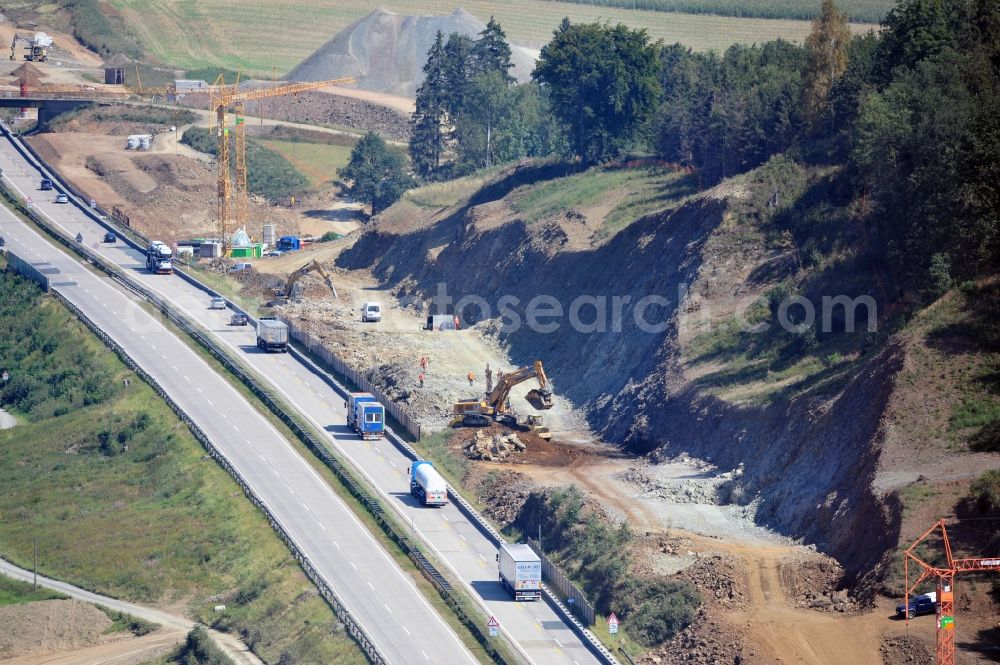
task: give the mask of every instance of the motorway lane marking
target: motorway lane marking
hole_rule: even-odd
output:
[[[391,614],[392,612],[391,608],[385,603],[383,603],[387,611]]]
[[[366,581],[366,583],[374,593],[375,589],[373,585],[372,585],[370,581]]]
[[[332,491],[313,469],[307,465],[305,468],[306,471],[312,475],[321,482],[330,494],[333,495]],[[293,406],[301,412],[305,413],[295,402],[294,398],[293,398],[283,389],[278,386],[275,386],[290,402]],[[290,449],[292,448],[288,442],[284,440],[276,430],[268,424],[265,424],[265,426],[268,430],[282,441],[286,447]],[[388,554],[380,548],[377,550],[382,557],[387,560],[390,560]],[[434,613],[435,618],[440,625],[445,626],[443,619],[436,613]],[[331,435],[329,435],[334,445],[339,448],[339,443],[336,438]],[[529,663],[533,663],[533,661],[523,650],[519,648],[519,649],[524,655],[526,659]],[[231,341],[223,338],[220,338],[223,343],[227,343],[235,348]],[[351,515],[348,517],[353,520],[355,523],[360,525],[360,523],[355,516]],[[429,605],[426,600],[420,594],[420,598],[423,602],[425,606],[429,608]],[[197,315],[193,315],[185,310],[188,315],[192,316],[195,320],[199,320],[199,317]],[[208,369],[208,364],[199,358],[199,362]],[[415,591],[417,587],[410,581],[406,580]],[[289,364],[283,360],[279,360],[280,363],[287,366]],[[431,543],[431,547],[436,550],[440,555],[440,550],[433,546],[433,543]],[[280,478],[281,476],[275,470],[275,475]],[[398,568],[394,570],[396,570],[397,574],[401,574]],[[373,541],[375,540],[368,534],[369,538]],[[338,542],[334,544],[340,549]],[[312,418],[307,416],[308,420],[313,420]],[[347,454],[342,450],[341,450],[342,454]],[[166,295],[161,292],[161,295],[167,296]],[[362,471],[367,477],[367,475],[362,469]],[[466,648],[466,652],[468,655],[468,651]],[[312,422],[316,425],[315,421]]]
[[[405,631],[407,635],[411,635],[411,634],[409,630],[406,626],[402,626],[403,630]]]
[[[196,386],[195,385],[196,390],[200,393],[203,393],[202,389],[200,387]]]
[[[317,524],[319,525],[321,529],[325,531],[327,530],[323,523],[317,520]]]
[[[333,541],[334,544],[337,548],[339,551],[341,548],[341,547],[337,541]]]
[[[430,661],[430,659],[428,655],[422,649],[421,652],[426,660]]]
[[[356,570],[357,570],[357,566],[355,565],[353,561],[349,561],[350,565]]]
[[[305,502],[301,502],[304,508],[307,512],[311,512],[308,506]]]

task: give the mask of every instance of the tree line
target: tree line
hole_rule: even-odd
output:
[[[518,84],[511,75],[510,47],[500,25],[492,19],[476,41],[458,34],[438,35],[428,55],[412,121],[409,168],[399,159],[379,171],[379,181],[398,183],[377,207],[387,206],[415,181],[453,178],[473,170],[528,157],[558,155],[592,165],[617,159],[632,151],[651,153],[694,170],[706,186],[757,167],[781,152],[797,161],[843,167],[851,197],[862,201],[876,255],[897,278],[900,296],[938,291],[957,278],[968,278],[995,266],[1000,254],[1000,45],[1000,5],[994,0],[902,0],[885,16],[880,33],[851,35],[846,16],[832,0],[825,0],[808,38],[802,46],[779,40],[752,46],[734,45],[722,53],[699,53],[683,46],[652,43],[645,31],[618,25],[561,23],[541,53],[529,83]],[[366,151],[387,149],[369,140]]]

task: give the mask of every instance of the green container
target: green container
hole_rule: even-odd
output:
[[[255,243],[249,246],[239,247],[231,247],[231,258],[262,258],[263,254],[263,244],[259,243]]]

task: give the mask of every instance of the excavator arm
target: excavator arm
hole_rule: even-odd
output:
[[[327,285],[335,297],[339,297],[332,280],[330,276],[317,260],[314,259],[291,274],[287,281],[282,295],[286,299],[291,298],[294,286],[301,277],[313,271],[317,271],[324,279]]]
[[[539,384],[539,388],[530,390],[526,398],[536,409],[543,410],[552,408],[553,404],[551,392],[547,388],[548,381],[541,362],[536,360],[532,366],[524,367],[504,375],[499,380],[493,390],[487,397],[488,404],[494,409],[496,413],[503,414],[507,412],[506,406],[510,391],[515,386],[529,379],[536,378]]]

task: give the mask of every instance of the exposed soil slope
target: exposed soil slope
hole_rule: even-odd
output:
[[[751,505],[758,522],[810,543],[838,558],[850,579],[870,572],[898,541],[901,514],[894,496],[882,496],[872,490],[885,432],[885,415],[904,356],[897,342],[859,357],[843,379],[800,394],[762,402],[735,402],[717,396],[686,374],[681,336],[683,319],[697,305],[714,304],[725,310],[740,294],[752,293],[786,277],[781,271],[769,279],[758,268],[780,262],[783,248],[760,233],[753,234],[731,220],[734,203],[745,196],[746,183],[731,183],[670,208],[635,219],[610,238],[595,232],[594,213],[559,210],[528,223],[516,212],[517,186],[555,176],[543,166],[527,166],[507,172],[467,198],[421,217],[387,212],[337,262],[347,268],[371,268],[375,276],[401,294],[431,296],[444,284],[452,297],[483,296],[496,315],[500,296],[517,297],[524,318],[528,301],[539,295],[553,295],[567,314],[575,297],[605,297],[610,318],[614,296],[630,296],[619,323],[607,318],[607,331],[584,330],[564,316],[555,332],[541,333],[525,325],[505,330],[497,319],[479,323],[482,330],[495,333],[519,363],[542,357],[561,394],[586,411],[589,423],[601,436],[640,454],[658,449],[670,456],[683,452],[708,460],[723,470],[745,465],[741,476],[730,489],[730,501]],[[643,329],[633,316],[635,304],[653,295],[664,299],[645,310],[646,320],[664,325]],[[468,324],[486,318],[473,306],[462,313]],[[578,316],[583,323],[594,321],[594,307],[584,307]]]

